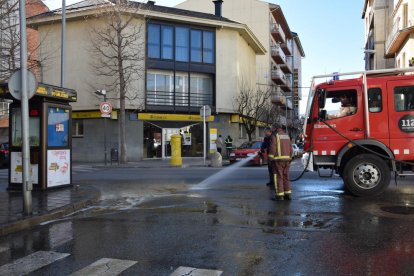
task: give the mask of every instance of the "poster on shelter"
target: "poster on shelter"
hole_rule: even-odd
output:
[[[13,183],[19,183],[19,184],[23,183],[22,178],[23,171],[22,158],[22,152],[11,152],[10,157],[10,167],[10,174],[11,172],[10,178],[10,182]],[[38,184],[38,164],[31,164],[30,167],[29,171],[32,183],[34,184]]]
[[[71,179],[70,156],[70,150],[47,150],[47,182],[48,187],[52,187],[70,184]]]

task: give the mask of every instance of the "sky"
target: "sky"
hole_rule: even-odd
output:
[[[364,0],[349,0],[347,1],[339,0],[271,0],[268,2],[280,5],[291,30],[298,34],[306,56],[302,61],[302,88],[303,97],[300,106],[300,113],[304,112],[306,105],[308,89],[312,76],[327,74],[335,72],[348,72],[364,70],[364,21],[361,19]],[[156,0],[156,5],[169,6],[173,6],[184,1],[182,0]],[[43,0],[51,9],[60,8],[62,0]],[[78,0],[66,0],[67,5],[80,1]],[[201,1],[212,1],[210,0],[198,0]],[[225,5],[226,0],[222,3]]]

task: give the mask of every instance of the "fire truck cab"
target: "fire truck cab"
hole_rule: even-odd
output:
[[[391,172],[401,175],[413,175],[414,151],[414,75],[403,74],[414,70],[410,69],[393,69],[347,73],[339,75],[359,75],[355,79],[333,80],[313,86],[309,95],[304,127],[305,140],[304,148],[307,153],[302,161],[311,169],[329,168],[338,173],[343,179],[348,190],[355,195],[360,196],[378,195],[386,189],[390,182]],[[314,76],[313,82],[318,78],[336,78],[337,75]]]

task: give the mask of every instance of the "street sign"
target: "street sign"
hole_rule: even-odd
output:
[[[8,87],[9,91],[13,98],[18,99],[16,100],[21,100],[22,96],[21,87],[21,70],[17,70],[19,71],[14,72],[10,78],[8,83]],[[27,79],[28,99],[32,98],[36,91],[38,85],[36,79],[34,75],[31,71],[27,70]]]
[[[210,106],[207,105],[200,108],[200,115],[201,117],[206,119],[211,116],[211,110]]]
[[[107,117],[109,118],[112,111],[112,107],[110,103],[108,102],[102,102],[100,105],[101,118],[102,117]]]

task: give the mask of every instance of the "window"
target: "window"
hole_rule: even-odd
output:
[[[164,105],[173,106],[173,77],[172,73],[166,72],[165,73],[161,72],[156,72],[152,73],[147,73],[147,104],[152,105]]]
[[[176,30],[176,35],[175,40],[176,44],[175,49],[176,59],[177,61],[188,62],[189,60],[189,28],[177,27]]]
[[[153,24],[149,24],[148,29],[148,57],[153,58],[160,58],[160,26],[158,25]]]
[[[383,111],[382,110],[382,104],[381,89],[379,88],[370,88],[368,91],[368,100],[369,110],[371,113],[375,113]]]
[[[13,130],[11,135],[12,141],[12,147],[22,147],[22,125],[21,108],[13,108],[12,116],[11,121],[12,119]],[[40,138],[39,140],[40,132],[40,119],[39,115],[35,116],[29,115],[29,142],[30,146],[40,146]]]
[[[406,86],[402,87],[398,87],[394,88],[394,105],[395,111],[410,111],[414,110],[414,86]]]
[[[202,32],[199,30],[191,30],[191,61],[194,62],[202,62]]]
[[[181,106],[188,106],[188,75],[182,75],[177,73],[175,79],[175,93],[176,105]]]
[[[212,32],[204,31],[203,34],[203,62],[212,64],[214,59],[214,36]]]
[[[82,119],[73,119],[72,122],[72,137],[83,137],[84,135],[84,124]]]
[[[213,86],[213,82],[211,77],[207,75],[192,74],[190,78],[190,102],[191,106],[195,106],[212,105]]]
[[[357,94],[356,90],[341,90],[337,91],[328,91],[327,94],[327,107],[326,107],[328,115],[327,116],[328,119],[333,119],[352,115],[356,114],[357,110]]]
[[[173,59],[173,27],[169,26],[162,26],[161,31],[162,29],[162,59]]]

